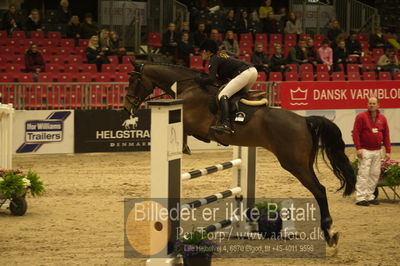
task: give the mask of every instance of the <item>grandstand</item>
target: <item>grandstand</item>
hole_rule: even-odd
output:
[[[85,51],[88,45],[88,39],[75,40],[66,37],[66,25],[55,24],[55,10],[46,10],[43,15],[43,31],[25,31],[21,29],[8,32],[4,29],[0,31],[0,102],[7,103],[13,103],[16,108],[23,109],[57,109],[61,108],[84,109],[113,108],[117,109],[122,107],[124,88],[127,84],[132,65],[129,60],[146,59],[149,55],[139,51],[147,51],[153,59],[168,60],[167,56],[159,55],[159,49],[162,45],[163,22],[155,28],[154,16],[148,18],[147,25],[141,25],[139,20],[131,20],[139,24],[140,32],[135,32],[135,37],[146,35],[139,45],[128,46],[128,55],[121,56],[121,60],[115,55],[108,56],[109,64],[104,64],[100,73],[94,64],[88,64]],[[266,83],[270,82],[350,81],[400,80],[400,72],[395,72],[392,76],[389,72],[381,71],[376,64],[386,48],[398,45],[396,34],[384,34],[385,46],[381,48],[370,48],[369,36],[370,32],[363,31],[366,27],[359,27],[357,37],[362,49],[360,57],[349,56],[347,65],[340,65],[340,71],[331,71],[324,64],[319,64],[314,67],[310,64],[303,64],[299,66],[292,64],[288,64],[289,72],[278,72],[260,73],[254,89],[265,90],[272,87]],[[262,43],[266,53],[272,56],[275,45],[281,44],[285,57],[296,43],[297,38],[314,38],[314,49],[321,47],[323,41],[327,36],[320,24],[318,29],[308,28],[303,15],[304,33],[299,35],[281,32],[271,33],[266,33],[253,28],[247,32],[236,32],[233,37],[238,41],[240,49],[239,59],[249,61],[254,49],[255,43]],[[224,16],[229,7],[221,7],[217,13],[211,13],[199,6],[189,5],[181,9],[186,11],[186,16],[182,15],[173,19],[179,26],[190,14],[191,26],[201,21],[208,21],[208,30],[217,26],[221,28]],[[24,58],[25,53],[32,43],[37,44],[45,62],[45,71],[40,73],[35,77],[30,73],[26,73]],[[127,26],[121,26],[115,21],[105,19],[99,16],[100,28],[106,27],[125,33]],[[198,54],[190,55],[190,68],[207,71],[206,65]],[[388,19],[386,14],[382,22],[393,22],[393,16]],[[376,1],[381,6],[391,1]],[[152,6],[156,1],[148,1],[147,5]],[[239,11],[248,7],[238,7],[234,10]],[[294,6],[297,1],[291,1],[289,6]],[[23,10],[21,14],[27,14],[29,10]],[[219,33],[219,38],[223,40],[223,35]],[[396,57],[400,53],[395,49]],[[392,29],[390,24],[386,29]],[[273,94],[279,96],[279,91]],[[175,5],[178,5],[176,1],[172,1]],[[276,103],[281,100],[277,98]]]

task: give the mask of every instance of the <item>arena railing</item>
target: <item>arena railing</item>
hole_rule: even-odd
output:
[[[68,109],[123,109],[125,90],[129,83],[125,82],[112,82],[108,83],[94,82],[87,83],[79,82],[63,83],[58,82],[54,83],[0,83],[0,103],[12,103],[15,109],[22,110]],[[270,105],[276,106],[279,105],[280,94],[279,89],[279,83],[275,82],[257,82],[253,88],[262,91],[266,91]],[[155,89],[153,96],[157,96],[162,94],[161,89]],[[166,98],[165,96],[159,98]]]

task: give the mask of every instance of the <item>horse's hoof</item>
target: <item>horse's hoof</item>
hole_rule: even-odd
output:
[[[183,154],[191,155],[191,151],[188,145],[186,144],[184,144],[182,152],[183,152]]]
[[[332,234],[327,242],[328,246],[331,247],[335,248],[337,246],[339,239],[339,234],[340,233],[336,232]]]

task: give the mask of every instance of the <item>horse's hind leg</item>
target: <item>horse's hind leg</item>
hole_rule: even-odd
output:
[[[312,163],[310,164],[303,162],[292,163],[288,164],[279,160],[283,168],[287,170],[295,176],[313,195],[318,203],[320,209],[321,221],[321,229],[323,230],[326,241],[329,246],[336,246],[338,241],[339,234],[334,231],[332,226],[333,222],[329,212],[328,204],[325,187],[321,185],[316,176],[312,166]]]

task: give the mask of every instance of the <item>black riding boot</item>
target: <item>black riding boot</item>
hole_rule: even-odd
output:
[[[216,126],[211,126],[211,128],[219,133],[223,133],[232,134],[235,132],[231,129],[231,125],[229,115],[229,98],[226,96],[222,96],[220,100],[221,114],[221,120],[220,124],[214,125]]]

